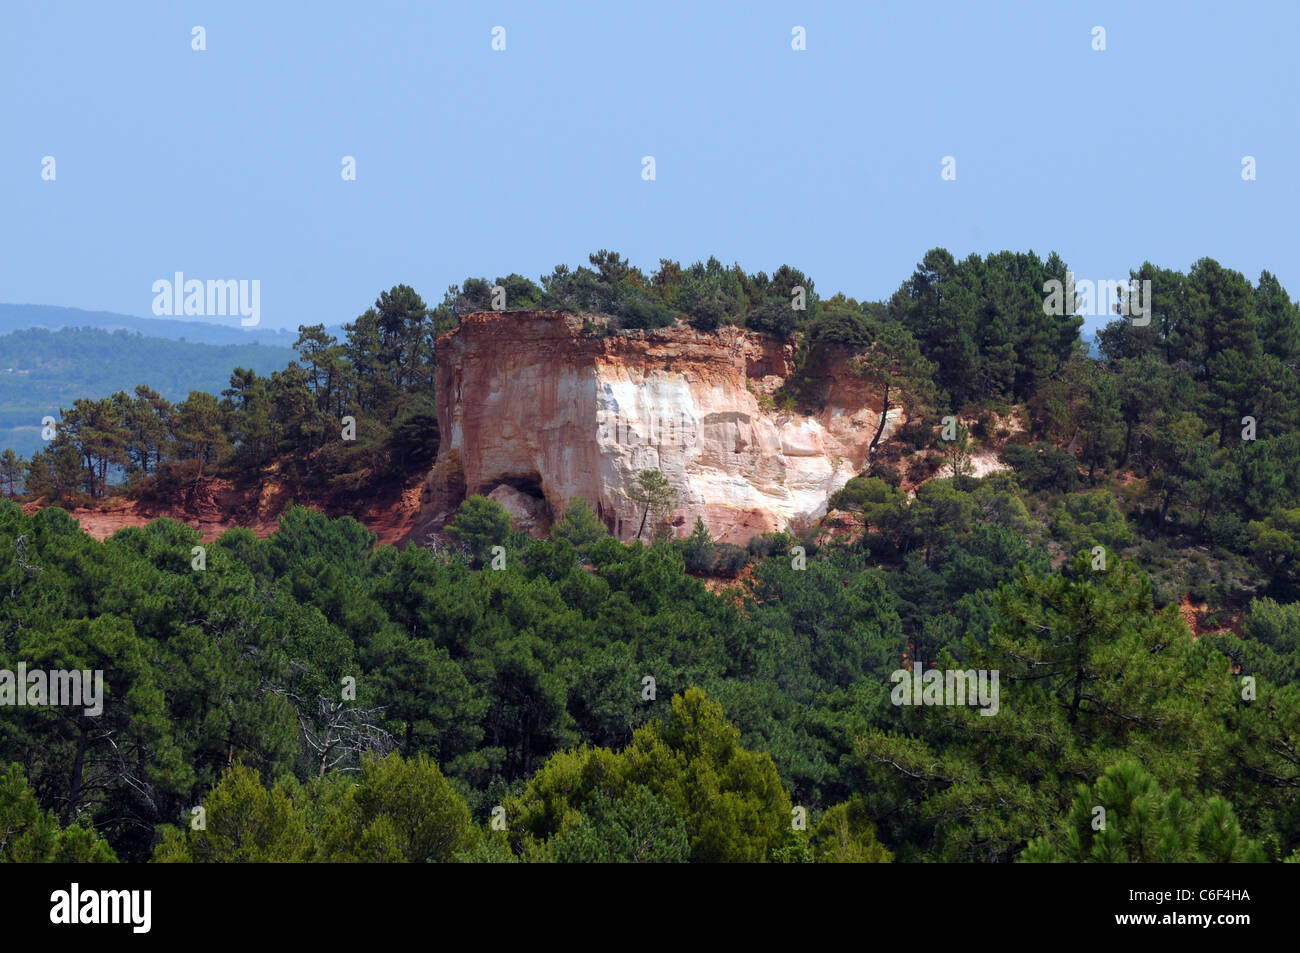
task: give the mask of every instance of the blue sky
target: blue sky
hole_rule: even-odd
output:
[[[810,273],[820,293],[887,298],[931,246],[962,256],[1004,249],[1060,252],[1081,279],[1121,278],[1144,260],[1182,269],[1208,255],[1254,279],[1267,268],[1300,297],[1295,231],[1300,204],[1299,3],[973,3],[896,1],[842,3],[313,3],[219,2],[0,5],[0,300],[150,314],[153,282],[181,270],[187,277],[260,279],[263,327],[349,321],[394,283],[410,283],[432,304],[466,275],[542,274],[602,247],[618,250],[649,273],[663,256],[689,262],[712,254],[756,272],[789,263]],[[357,181],[340,179],[342,156],[356,156]],[[656,157],[657,181],[641,180],[643,155]],[[57,180],[41,181],[41,159],[55,156]],[[1256,157],[1257,181],[1241,180],[1244,155]],[[940,179],[944,155],[956,157],[957,180]],[[806,28],[807,51],[791,50],[793,26]],[[207,50],[191,50],[192,26],[205,27]],[[491,29],[506,27],[506,51],[491,50]],[[1091,49],[1093,26],[1106,27],[1106,51]]]

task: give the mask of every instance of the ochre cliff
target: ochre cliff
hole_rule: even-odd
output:
[[[794,346],[728,326],[708,335],[685,327],[602,336],[583,330],[583,318],[558,312],[474,313],[437,342],[437,402],[441,444],[424,495],[419,530],[436,529],[451,518],[464,496],[478,492],[499,499],[519,520],[520,527],[542,532],[573,498],[585,498],[617,537],[627,540],[637,535],[641,513],[627,492],[642,469],[660,469],[678,493],[669,521],[677,535],[688,534],[697,516],[702,517],[715,539],[744,545],[751,536],[824,514],[828,497],[863,468],[879,418],[880,398],[841,358],[824,360],[811,380],[815,408],[808,413],[763,409],[759,395],[770,395],[793,370]],[[903,421],[897,410],[890,409],[885,435]]]

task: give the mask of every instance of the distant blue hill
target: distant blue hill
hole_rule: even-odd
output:
[[[138,317],[107,312],[55,306],[22,304],[0,304],[0,334],[36,328],[56,329],[85,327],[111,331],[120,330],[132,331],[148,337],[215,345],[250,344],[254,342],[289,348],[297,338],[297,331],[281,330],[257,327],[242,328],[237,317],[229,318],[225,324],[206,319]],[[340,325],[326,327],[328,331],[342,340],[344,336]]]
[[[201,343],[193,338],[196,325],[181,322],[126,318],[152,328],[153,324],[182,326],[189,334],[187,340],[148,336],[124,329],[112,330],[81,326],[65,326],[56,331],[39,327],[0,333],[0,451],[8,447],[26,458],[42,447],[41,420],[45,415],[59,417],[61,409],[70,407],[76,398],[99,399],[121,390],[131,395],[138,384],[147,384],[172,402],[183,400],[193,389],[217,394],[229,386],[231,372],[237,367],[250,368],[263,377],[287,366],[296,354],[289,346],[297,335],[268,336],[268,332],[247,336],[239,330],[201,324],[199,334],[218,338],[225,333],[233,335],[232,343]],[[72,309],[48,309],[80,315],[93,314]],[[120,319],[124,316],[99,314],[106,319]]]

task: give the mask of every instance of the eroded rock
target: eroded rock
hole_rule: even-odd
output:
[[[688,534],[699,515],[717,540],[742,544],[755,534],[783,529],[792,521],[814,519],[824,513],[828,497],[863,468],[879,416],[879,394],[849,369],[847,357],[830,357],[811,371],[820,409],[810,415],[774,407],[769,396],[793,371],[794,345],[727,326],[710,335],[685,327],[602,336],[583,332],[583,318],[558,312],[491,312],[468,315],[460,327],[438,339],[437,399],[441,444],[426,490],[425,509],[432,523],[446,521],[466,494],[512,490],[513,506],[526,507],[513,493],[562,513],[568,500],[583,497],[621,540],[635,537],[641,514],[628,493],[641,469],[660,469],[677,491],[677,505],[668,518],[678,536]],[[884,434],[891,434],[905,419],[891,409]]]

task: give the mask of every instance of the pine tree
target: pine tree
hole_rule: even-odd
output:
[[[0,486],[3,486],[4,494],[11,498],[22,491],[23,479],[28,463],[22,458],[16,455],[11,448],[6,448],[0,456]]]
[[[1084,404],[1080,423],[1082,435],[1081,460],[1089,466],[1089,481],[1095,486],[1095,472],[1098,466],[1107,467],[1123,449],[1124,437],[1124,424],[1121,416],[1119,392],[1112,376],[1107,373],[1094,374],[1094,381],[1090,399]]]
[[[676,498],[676,491],[672,488],[667,479],[659,470],[645,469],[638,474],[637,482],[628,491],[630,498],[642,506],[642,514],[636,539],[640,540],[648,519],[653,516],[658,520],[670,510]]]
[[[197,479],[202,479],[205,465],[209,460],[220,460],[229,450],[220,409],[216,397],[203,392],[191,391],[187,399],[176,407],[173,423],[173,433],[180,446],[178,451],[197,463]]]
[[[885,429],[892,399],[898,406],[906,402],[912,405],[908,410],[912,417],[922,416],[931,408],[937,398],[933,383],[936,367],[923,357],[912,335],[900,325],[891,321],[878,323],[872,347],[854,367],[855,372],[876,383],[880,390],[882,407],[875,433],[869,446],[868,454],[874,454]]]

